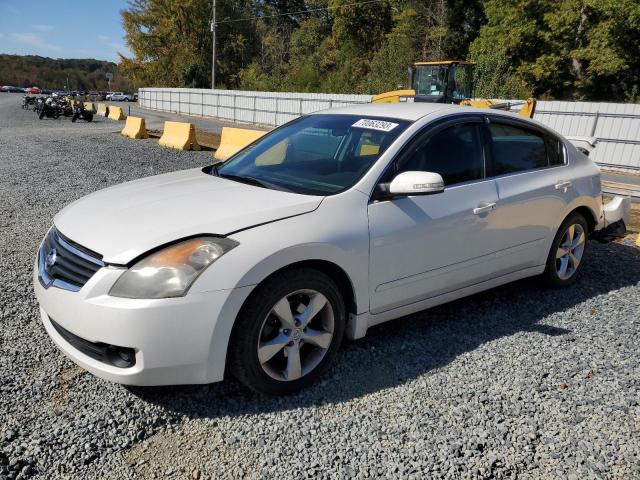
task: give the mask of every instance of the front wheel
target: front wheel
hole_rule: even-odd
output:
[[[329,367],[336,355],[344,334],[346,314],[343,297],[334,282],[326,275],[318,271],[301,269],[287,271],[274,275],[255,291],[242,309],[238,317],[231,340],[229,358],[232,373],[246,386],[258,392],[274,395],[290,394],[309,386]]]
[[[583,215],[575,212],[568,216],[564,221],[559,228],[553,242],[547,259],[546,266],[543,276],[544,282],[550,286],[558,288],[568,286],[575,282],[583,265],[586,251],[589,228]]]

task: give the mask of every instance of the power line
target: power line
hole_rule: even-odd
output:
[[[271,18],[275,18],[279,17],[296,15],[300,14],[317,12],[322,11],[328,11],[336,7],[320,7],[318,8],[310,9],[290,12],[275,14],[258,16],[246,17],[237,19],[233,19],[217,21],[216,24],[233,23],[253,20]],[[363,1],[357,2],[341,5],[340,7],[346,7],[357,6],[388,1],[389,0],[367,0]]]

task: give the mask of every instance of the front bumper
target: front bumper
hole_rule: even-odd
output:
[[[38,279],[37,269],[34,269],[33,285],[40,307],[41,318],[47,332],[59,348],[78,365],[99,377],[119,383],[131,385],[164,385],[209,383],[222,380],[224,373],[227,342],[235,316],[248,291],[237,289],[191,294],[178,298],[154,300],[117,298],[106,294],[124,270],[104,266],[77,293],[54,287],[44,288]],[[135,353],[135,364],[127,368],[121,368],[88,355],[73,345],[52,325],[52,319],[66,331],[88,342],[131,348]]]

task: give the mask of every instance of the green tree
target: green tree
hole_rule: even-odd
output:
[[[176,86],[185,87],[209,87],[211,83],[211,65],[212,37],[210,32],[211,4],[209,0],[131,0],[128,8],[121,12],[126,40],[133,54],[132,58],[121,57],[122,68],[136,85]],[[226,20],[241,18],[253,9],[253,2],[249,0],[219,0],[218,5],[218,18],[220,22],[217,33],[217,82],[223,86],[234,86],[237,82],[237,72],[250,63],[255,45],[255,26],[247,21],[231,23]]]
[[[384,44],[375,52],[371,61],[369,71],[362,85],[361,91],[372,94],[393,90],[401,86],[406,89],[408,76],[407,68],[419,59],[419,50],[418,46],[423,38],[415,28],[417,13],[414,9],[407,9],[394,16],[394,27],[386,36]]]
[[[498,96],[505,92],[512,96],[526,92],[542,98],[557,98],[603,100],[619,100],[632,99],[640,84],[640,63],[637,58],[640,47],[640,3],[635,0],[487,0],[485,4],[486,24],[482,27],[479,37],[471,44],[471,55],[480,65],[477,82],[488,96]]]

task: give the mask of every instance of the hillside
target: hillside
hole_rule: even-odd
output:
[[[69,82],[69,88],[76,90],[107,90],[108,84],[106,73],[111,71],[114,75],[111,85],[112,90],[128,90],[127,80],[118,75],[118,68],[116,63],[93,59],[55,59],[37,56],[25,56],[0,54],[0,85],[9,85],[25,87],[35,85],[42,88],[61,89]]]

